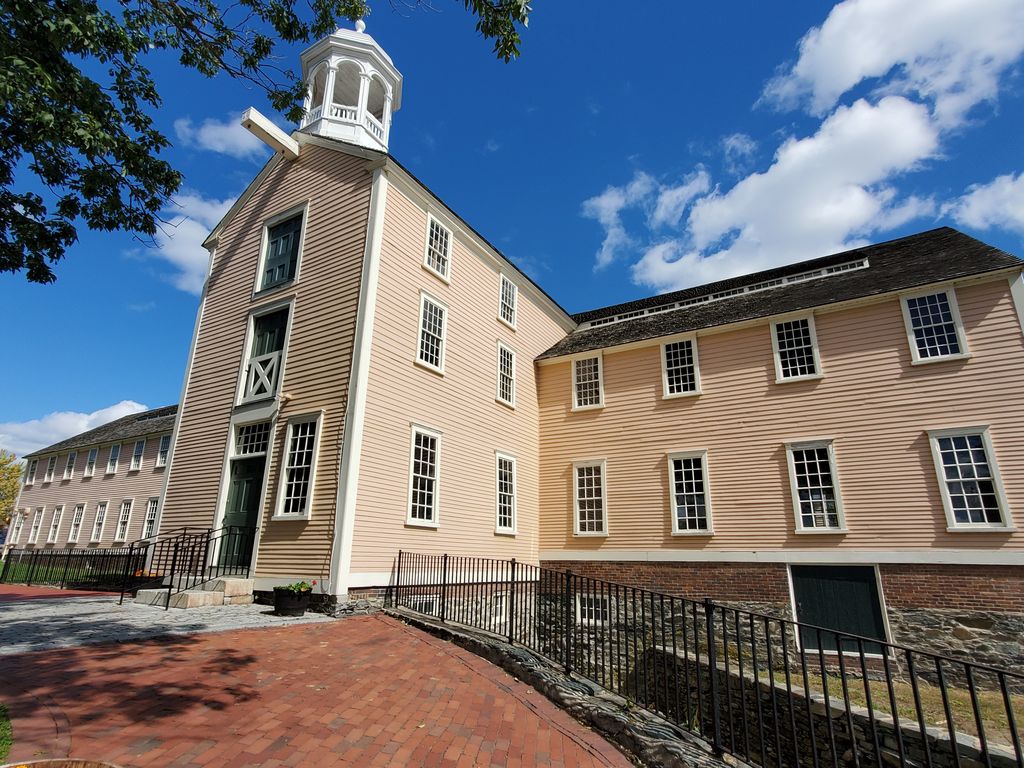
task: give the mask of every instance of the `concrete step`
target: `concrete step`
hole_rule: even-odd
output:
[[[169,608],[176,608],[185,609],[209,606],[221,606],[225,604],[227,599],[223,592],[197,589],[195,590],[188,590],[171,595]],[[164,607],[168,606],[167,599],[167,591],[163,589],[144,589],[138,591],[135,600],[136,604]],[[251,593],[248,597],[250,603],[252,598]]]
[[[221,577],[205,583],[200,588],[205,591],[222,592],[226,598],[231,597],[235,597],[252,596],[254,585],[254,580],[236,577]]]

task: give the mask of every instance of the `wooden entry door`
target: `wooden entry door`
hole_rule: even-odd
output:
[[[251,558],[255,528],[258,524],[266,457],[231,460],[228,496],[222,526],[247,529],[245,535],[241,532],[228,533],[222,543],[220,551],[220,566],[247,566]]]

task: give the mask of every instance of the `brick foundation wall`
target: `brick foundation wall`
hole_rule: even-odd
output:
[[[891,609],[907,609],[930,608],[1024,613],[1024,566],[944,565],[924,565],[903,564],[878,566],[886,605]]]

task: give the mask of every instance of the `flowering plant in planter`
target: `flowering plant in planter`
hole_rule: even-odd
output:
[[[312,592],[313,587],[317,585],[317,581],[313,580],[311,583],[303,580],[302,581],[287,585],[274,587],[275,590],[287,590],[295,593]]]
[[[303,616],[308,606],[313,587],[317,584],[316,579],[310,583],[303,580],[292,584],[274,587],[274,599],[275,613],[280,616]]]

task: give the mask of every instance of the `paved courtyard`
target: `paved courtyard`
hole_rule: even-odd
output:
[[[216,619],[183,618],[197,611],[173,612],[177,635],[82,646],[99,633],[73,631],[73,618],[64,613],[46,641],[62,643],[63,648],[0,656],[0,698],[11,710],[15,741],[10,760],[65,756],[106,760],[122,766],[391,766],[629,766],[629,761],[611,745],[561,711],[540,694],[471,653],[382,615],[209,632]],[[140,629],[132,610],[112,612],[108,597],[0,603],[0,631],[5,633],[12,608],[28,635],[45,632],[46,618],[26,619],[26,606],[45,612],[58,604],[91,612],[84,625],[115,617],[125,632]],[[78,643],[52,636],[72,631]],[[22,637],[21,645],[40,646],[41,640]]]

